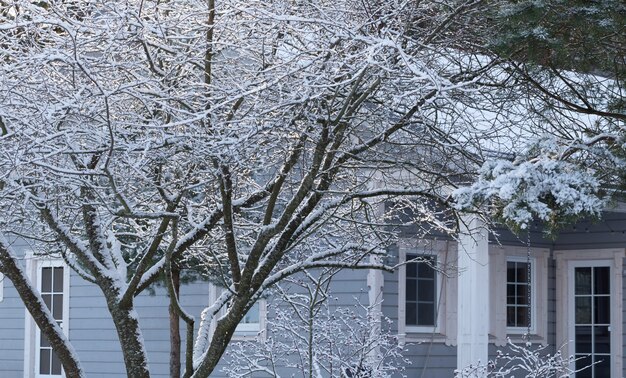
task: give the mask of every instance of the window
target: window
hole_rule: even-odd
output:
[[[458,256],[456,242],[401,239],[398,245],[399,262],[405,262],[417,257],[428,260],[401,265],[398,274],[398,334],[401,342],[444,342],[448,345],[456,345],[457,321],[457,277],[459,273],[456,265]],[[531,248],[530,264],[528,258],[528,249],[524,247],[489,245],[489,293],[484,294],[490,296],[489,316],[490,328],[490,341],[499,346],[505,346],[509,337],[515,342],[523,341],[522,336],[527,333],[530,324],[531,341],[547,344],[547,325],[548,267],[550,251],[544,248]]]
[[[235,335],[242,336],[255,336],[261,331],[260,310],[261,304],[261,300],[264,304],[265,300],[261,299],[251,307],[244,317],[237,326],[235,331]]]
[[[43,300],[60,327],[64,328],[63,316],[65,296],[64,293],[64,267],[60,266],[43,266],[38,272],[39,289]],[[61,376],[62,370],[60,361],[48,341],[38,329],[36,339],[38,341],[36,358],[37,358],[36,368],[39,376]]]
[[[267,308],[266,299],[261,298],[252,306],[237,326],[232,340],[254,340],[265,337],[265,333]],[[224,289],[213,284],[210,284],[209,291],[209,302],[213,304]],[[215,318],[210,328],[210,332],[212,333],[215,327]],[[224,308],[220,313],[224,315]]]
[[[40,292],[42,299],[65,334],[68,335],[69,315],[69,286],[70,274],[69,269],[62,260],[49,258],[45,260],[38,259],[31,254],[27,254],[27,271],[33,284]],[[26,311],[25,343],[25,377],[45,378],[52,377],[64,377],[61,364],[46,338],[42,334],[27,310]]]
[[[506,345],[507,337],[516,342],[522,341],[522,336],[530,332],[531,339],[547,344],[547,272],[549,253],[549,249],[531,248],[529,261],[527,247],[520,247],[489,245],[490,261],[490,294],[493,301],[490,307],[490,334],[494,343],[499,346]]]
[[[407,254],[406,275],[405,283],[406,285],[406,296],[405,300],[406,308],[406,325],[411,326],[436,326],[436,314],[437,280],[435,267],[437,266],[437,260],[435,256]]]
[[[456,260],[456,243],[436,240],[419,240],[406,238],[398,242],[398,258],[400,262],[408,262],[399,266],[397,279],[398,285],[398,331],[400,342],[418,342],[427,341],[444,342],[449,345],[454,344],[456,337],[456,287],[457,283]]]
[[[532,322],[533,314],[532,297],[534,294],[531,285],[534,285],[534,280],[530,279],[531,269],[533,258],[529,261],[519,261],[519,259],[513,259],[509,258],[507,262],[506,287],[507,292],[506,311],[506,325],[509,330],[520,329],[527,332]]]

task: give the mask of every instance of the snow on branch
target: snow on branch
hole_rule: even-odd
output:
[[[583,170],[575,163],[559,159],[560,147],[551,139],[546,139],[538,144],[539,153],[528,159],[523,156],[514,161],[504,160],[489,160],[480,168],[476,182],[469,186],[456,189],[452,195],[458,210],[485,209],[515,229],[526,229],[533,219],[539,219],[551,227],[557,227],[559,223],[566,219],[574,219],[587,216],[599,216],[607,203],[602,197],[601,183],[593,171]]]

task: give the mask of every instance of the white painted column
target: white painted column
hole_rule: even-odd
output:
[[[384,279],[382,270],[378,269],[369,269],[367,277],[367,284],[369,288],[368,294],[369,304],[368,322],[372,331],[370,334],[375,339],[369,341],[374,343],[372,344],[367,354],[369,362],[372,366],[378,366],[381,362],[383,358],[381,349],[379,343],[380,336],[382,331],[381,327],[382,315],[382,307]],[[378,265],[382,262],[379,256],[370,256],[370,263]]]
[[[458,303],[457,352],[457,369],[463,369],[471,366],[484,365],[488,362],[489,320],[489,274],[488,233],[487,227],[481,219],[471,214],[463,218],[459,237],[458,260],[459,271],[458,282]],[[486,376],[484,371],[480,369],[468,376],[478,378]]]

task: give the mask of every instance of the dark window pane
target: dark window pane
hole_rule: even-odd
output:
[[[63,292],[63,268],[61,267],[57,267],[55,268],[54,269],[54,273],[53,286],[54,292],[60,293]]]
[[[529,316],[528,311],[529,311],[528,307],[518,307],[516,308],[517,314],[517,322],[516,326],[521,327],[528,327],[529,323]]]
[[[595,326],[594,329],[594,353],[610,353],[610,333],[607,326]]]
[[[48,267],[44,267],[46,268],[42,268],[41,281],[41,291],[44,292],[51,292],[52,290],[52,268]]]
[[[50,345],[47,339],[44,335],[44,334],[40,332],[40,347],[50,347]]]
[[[510,327],[516,327],[516,308],[514,307],[507,307],[507,326]]]
[[[596,363],[593,368],[594,368],[595,377],[611,377],[610,360],[611,362],[610,356],[606,355],[601,355],[599,356],[595,356]]]
[[[516,289],[516,285],[514,284],[507,284],[507,304],[515,304]]]
[[[418,264],[418,277],[421,278],[434,278],[435,270],[427,263],[423,262]]]
[[[40,352],[40,364],[39,370],[40,374],[50,374],[51,354],[51,350],[49,349],[41,349]]]
[[[591,268],[575,268],[575,294],[591,294]]]
[[[576,360],[575,367],[577,372],[576,374],[576,378],[592,378],[591,357],[592,356],[576,355]]]
[[[610,267],[594,267],[594,294],[610,294]]]
[[[575,297],[575,324],[591,324],[591,297]]]
[[[48,308],[49,309],[51,309],[51,299],[52,295],[50,294],[42,294],[42,298],[44,302]]]
[[[610,297],[594,297],[594,324],[610,324]]]
[[[417,299],[417,280],[413,279],[407,279],[406,282],[406,300],[409,301],[416,301]]]
[[[425,326],[435,326],[434,315],[434,304],[424,303],[420,303],[418,306],[418,325]]]
[[[436,305],[436,293],[437,288],[436,271],[432,268],[436,262],[435,256],[421,256],[408,254],[406,260],[415,259],[420,259],[425,262],[417,262],[407,264],[406,269],[407,274],[406,279],[406,325],[435,326],[435,317],[434,313]]]
[[[515,279],[515,262],[507,262],[507,282],[516,282]]]
[[[591,353],[591,326],[575,326],[575,354],[584,353]]]
[[[61,294],[57,294],[53,295],[53,309],[52,314],[54,319],[57,320],[62,320],[63,318],[63,295]]]
[[[418,301],[429,301],[434,302],[435,297],[435,293],[434,280],[418,280]]]
[[[415,303],[406,303],[406,324],[409,325],[417,325],[417,304]]]
[[[517,285],[517,304],[524,305],[525,305],[529,303],[528,298],[528,294],[529,294],[527,285]]]
[[[52,352],[51,371],[52,374],[57,375],[61,375],[62,371],[61,365],[60,361],[55,352]]]
[[[527,283],[528,281],[528,264],[526,263],[521,263],[519,262],[515,264],[517,265],[516,272],[516,282],[523,283]]]
[[[407,263],[406,266],[406,276],[409,277],[416,278],[417,276],[417,263]]]

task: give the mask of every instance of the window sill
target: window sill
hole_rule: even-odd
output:
[[[508,333],[505,338],[498,338],[490,334],[489,337],[489,343],[496,345],[494,346],[502,347],[507,345],[509,340],[515,344],[520,344],[528,342],[535,344],[547,345],[547,338],[540,335],[531,333],[529,338],[524,337],[524,333]]]
[[[232,339],[234,341],[263,341],[264,339],[264,332],[259,331],[255,332],[242,332],[240,333],[236,331],[237,332],[233,334]]]
[[[426,343],[444,343],[449,342],[449,339],[443,334],[436,332],[414,332],[408,331],[404,337],[405,343],[419,343],[417,344]]]

